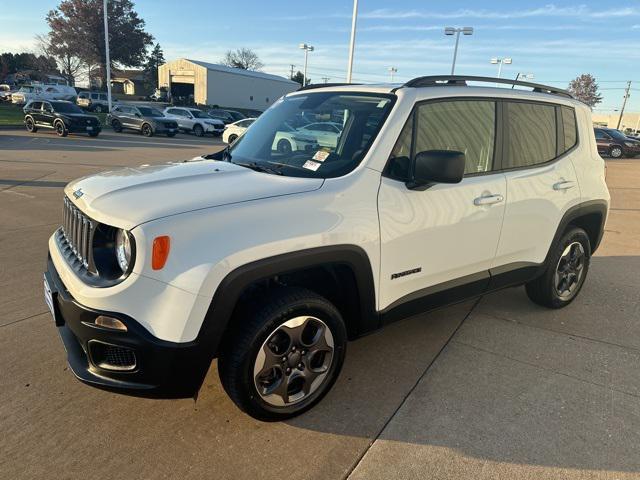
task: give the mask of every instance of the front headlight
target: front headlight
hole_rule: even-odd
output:
[[[132,256],[132,249],[131,234],[127,231],[119,228],[116,233],[115,251],[118,264],[123,273],[128,273]]]

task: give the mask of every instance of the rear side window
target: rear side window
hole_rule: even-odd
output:
[[[417,110],[417,118],[415,146],[415,154],[423,151],[434,150],[448,150],[464,152],[466,160],[465,174],[488,172],[492,169],[495,137],[495,120],[496,104],[492,101],[474,101],[451,101],[427,103],[419,106]]]
[[[561,108],[563,124],[564,140],[564,151],[568,151],[576,145],[577,141],[577,124],[576,120],[575,111],[573,108],[562,106]]]
[[[40,110],[42,105],[42,102],[33,102],[29,104],[29,109],[36,110]]]
[[[557,131],[555,107],[551,105],[517,102],[507,102],[507,115],[506,122],[508,126],[508,135],[506,139],[506,150],[502,168],[514,168],[531,166],[547,162],[555,158],[557,150]]]

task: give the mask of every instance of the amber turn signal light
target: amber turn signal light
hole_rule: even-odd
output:
[[[155,270],[159,270],[163,268],[166,262],[169,255],[170,249],[170,236],[160,236],[153,239],[152,258],[152,268]]]

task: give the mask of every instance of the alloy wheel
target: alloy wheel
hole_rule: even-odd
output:
[[[614,147],[611,151],[610,155],[614,158],[619,158],[621,157],[623,153],[621,148],[619,147]]]
[[[576,293],[583,275],[586,257],[584,249],[580,242],[572,242],[564,250],[559,260],[554,277],[554,287],[559,298],[566,300],[572,297]]]
[[[254,383],[258,393],[265,402],[273,406],[280,407],[296,404],[316,392],[327,376],[333,361],[334,351],[334,338],[328,326],[320,318],[309,316],[299,316],[285,322],[273,330],[262,345],[255,359],[253,371]]]

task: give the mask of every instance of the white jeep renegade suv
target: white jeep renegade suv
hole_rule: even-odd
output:
[[[400,86],[335,85],[301,89],[280,99],[230,148],[196,161],[124,169],[91,176],[70,183],[65,189],[63,225],[50,237],[45,295],[66,348],[71,369],[80,380],[102,388],[148,396],[195,396],[213,359],[217,357],[221,382],[232,400],[247,413],[259,419],[283,419],[303,412],[319,401],[333,385],[343,364],[347,342],[399,319],[494,290],[524,284],[532,301],[556,309],[572,302],[585,282],[591,257],[602,237],[609,201],[603,161],[598,154],[588,107],[555,88],[515,81],[518,89],[476,86],[479,82],[506,83],[510,81],[477,77],[420,77]],[[309,141],[309,149],[280,151],[273,146],[280,129],[323,123],[340,128],[334,146]]]

